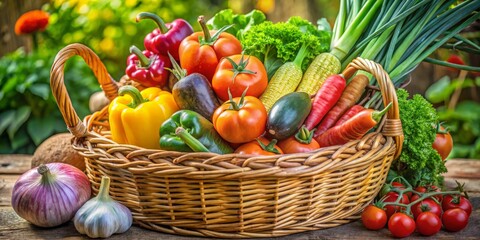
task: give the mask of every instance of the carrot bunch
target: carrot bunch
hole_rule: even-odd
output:
[[[305,122],[305,127],[310,130],[316,128],[315,133],[313,137],[321,147],[344,144],[350,141],[359,139],[379,123],[381,118],[385,113],[390,108],[391,104],[381,111],[376,111],[372,109],[367,109],[360,105],[356,105],[362,96],[365,89],[369,82],[369,78],[363,74],[358,74],[349,81],[348,85],[342,74],[336,74],[328,77],[315,95],[312,105],[312,109]]]
[[[327,130],[335,125],[335,124],[349,108],[350,108],[361,98],[364,88],[368,85],[369,81],[368,76],[361,74],[354,77],[348,84],[338,100],[333,107],[322,120],[318,126],[316,131],[315,136],[319,136]]]

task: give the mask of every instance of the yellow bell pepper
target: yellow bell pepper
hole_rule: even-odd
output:
[[[160,129],[163,122],[179,109],[171,93],[161,90],[160,88],[152,87],[145,89],[141,92],[136,88],[132,86],[124,86],[119,89],[119,96],[112,101],[109,106],[109,118],[110,128],[113,140],[118,143],[135,145],[141,147],[151,149],[159,149]]]

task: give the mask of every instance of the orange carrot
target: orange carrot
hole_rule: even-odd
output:
[[[328,112],[335,104],[339,99],[346,86],[346,82],[342,74],[336,74],[328,77],[317,92],[315,96],[312,104],[312,108],[307,118],[304,123],[308,130],[312,130],[325,117]]]
[[[344,113],[340,119],[335,123],[335,127],[336,126],[343,124],[346,121],[354,116],[358,113],[365,109],[363,106],[359,105],[355,105],[352,107]]]
[[[359,100],[362,95],[363,91],[368,84],[369,80],[367,76],[362,74],[357,74],[348,84],[342,94],[340,98],[336,103],[332,109],[328,112],[317,127],[317,131],[315,132],[315,136],[318,136],[330,128],[333,127],[340,117]]]
[[[362,137],[379,122],[381,118],[388,110],[392,106],[391,102],[386,108],[381,111],[376,111],[372,109],[366,109],[360,112],[342,124],[329,129],[319,136],[315,138],[321,147],[324,147],[338,145],[342,145],[352,140],[356,140]]]

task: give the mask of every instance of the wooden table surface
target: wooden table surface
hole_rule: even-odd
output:
[[[18,216],[11,207],[11,194],[12,188],[15,182],[21,174],[30,169],[31,155],[0,155],[0,239],[89,239],[79,234],[75,229],[71,221],[59,227],[45,229],[34,226]],[[445,176],[445,185],[447,189],[456,186],[455,180],[465,184],[468,192],[469,192],[474,209],[470,218],[467,228],[459,232],[453,233],[447,232],[443,230],[431,237],[424,237],[416,233],[412,234],[408,239],[480,239],[480,160],[449,160],[446,164],[449,171]],[[392,237],[387,228],[377,231],[369,231],[365,229],[360,221],[355,221],[338,227],[322,230],[312,231],[276,238],[280,240],[305,239],[387,239]],[[109,239],[166,239],[170,240],[191,239],[207,239],[166,234],[148,230],[133,225],[126,233],[114,235]]]

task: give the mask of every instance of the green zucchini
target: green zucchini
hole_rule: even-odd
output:
[[[175,83],[172,89],[172,94],[179,108],[184,109],[195,111],[210,121],[212,120],[212,116],[214,112],[220,105],[220,104],[209,82],[206,77],[200,74],[196,73],[192,73]]]
[[[306,92],[293,92],[283,96],[277,101],[273,105],[268,115],[266,130],[266,137],[268,138],[280,140],[285,139],[295,134],[301,127],[310,112],[312,105],[310,97]]]

